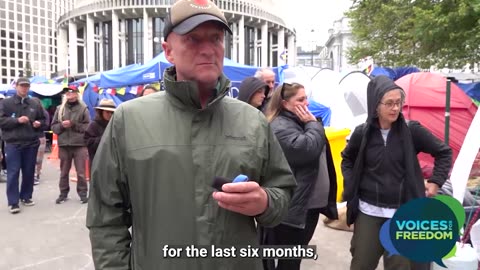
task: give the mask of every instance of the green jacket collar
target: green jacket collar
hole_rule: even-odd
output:
[[[164,73],[164,84],[167,95],[173,98],[174,103],[180,106],[194,109],[201,110],[201,105],[197,86],[194,82],[190,81],[176,81],[176,70],[174,66],[166,69]],[[211,98],[206,107],[208,108],[224,97],[228,92],[230,88],[230,83],[229,79],[222,74],[218,81],[216,88],[212,90],[213,94]]]

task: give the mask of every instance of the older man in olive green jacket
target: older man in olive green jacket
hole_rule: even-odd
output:
[[[167,269],[176,270],[213,269],[232,270],[262,270],[261,258],[243,259],[237,249],[234,258],[186,258],[186,248],[192,245],[224,247],[258,245],[256,223],[268,227],[278,225],[286,212],[296,183],[280,147],[262,113],[246,103],[227,97],[230,81],[223,75],[224,31],[230,31],[222,12],[210,1],[179,0],[171,9],[164,32],[166,41],[162,43],[167,59],[175,65],[164,72],[165,91],[124,103],[117,109],[104,134],[92,165],[92,183],[86,223],[90,231],[93,258],[96,269],[122,270],[126,269],[145,270]],[[231,179],[240,174],[248,175],[249,182],[224,184],[220,191],[215,191],[212,186],[214,178],[219,176]],[[168,248],[182,248],[179,254],[168,253]]]

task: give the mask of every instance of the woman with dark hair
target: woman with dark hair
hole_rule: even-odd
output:
[[[96,113],[94,120],[90,123],[85,132],[84,137],[86,145],[88,149],[90,165],[91,165],[100,142],[105,129],[109,122],[116,108],[115,104],[112,100],[106,99],[100,100],[99,107],[95,107]]]
[[[265,233],[262,245],[308,245],[313,235],[321,213],[332,219],[337,219],[336,196],[337,190],[335,169],[328,141],[321,120],[316,118],[308,109],[308,101],[303,85],[297,83],[289,84],[285,83],[276,89],[269,103],[266,115],[271,127],[281,146],[292,171],[297,181],[297,187],[292,197],[288,213],[279,226],[272,228],[264,228]],[[268,269],[286,270],[292,270],[300,269],[301,259],[289,259],[287,260],[279,260],[276,269],[270,261]]]
[[[146,85],[141,92],[139,96],[139,97],[146,96],[150,94],[152,94],[158,92],[158,90],[155,86],[151,85]]]
[[[344,189],[343,196],[347,204],[347,225],[355,224],[350,249],[352,256],[350,270],[376,269],[379,261],[383,255],[384,270],[411,270],[430,269],[430,263],[418,263],[399,255],[385,256],[385,250],[380,241],[379,236],[380,229],[386,221],[393,217],[397,209],[403,204],[413,199],[435,196],[446,180],[451,166],[451,159],[452,153],[450,147],[437,138],[417,121],[406,121],[402,113],[402,108],[406,96],[404,90],[388,77],[384,76],[377,76],[370,81],[367,88],[367,100],[368,116],[366,122],[356,127],[351,136],[350,140],[342,153],[342,171],[344,179]],[[418,152],[428,153],[435,158],[433,176],[425,183],[417,157]]]

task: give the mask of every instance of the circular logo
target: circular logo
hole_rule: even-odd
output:
[[[463,207],[454,197],[440,195],[433,198],[421,198],[410,201],[400,207],[392,218],[383,224],[380,233],[380,240],[387,251],[392,255],[398,254],[418,262],[429,262],[433,261],[442,266],[444,265],[441,259],[451,257],[455,255],[456,247],[456,243],[459,238],[459,233],[465,221],[465,213]]]

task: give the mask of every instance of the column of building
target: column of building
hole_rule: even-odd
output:
[[[296,64],[296,54],[297,54],[295,42],[295,36],[292,34],[288,36],[288,46],[287,63],[288,65],[293,66]]]
[[[260,66],[264,67],[268,66],[268,24],[266,21],[262,24],[261,29],[261,41],[262,39],[261,48],[261,59]]]
[[[87,57],[86,68],[85,73],[90,74],[96,71],[95,68],[95,38],[94,21],[93,17],[90,15],[87,16],[86,29],[86,41]]]
[[[143,60],[145,64],[153,58],[153,49],[152,28],[152,19],[147,12],[147,9],[144,9],[143,20],[143,26],[144,40],[143,49],[144,58]]]
[[[282,27],[278,32],[277,39],[277,55],[278,61],[277,59],[278,66],[280,66],[286,64],[285,60],[283,60],[282,55],[285,51],[285,31]]]
[[[238,36],[239,54],[238,58],[239,58],[237,62],[241,64],[245,64],[245,30],[244,21],[244,17],[242,14],[238,23]]]
[[[112,11],[112,38],[111,42],[112,48],[112,54],[111,56],[113,61],[112,64],[113,69],[116,69],[120,67],[119,64],[119,54],[120,56],[119,47],[119,19],[118,14],[114,11]]]
[[[74,21],[69,21],[68,28],[68,33],[69,37],[68,48],[69,53],[68,58],[69,60],[67,73],[70,74],[77,74],[78,72],[78,63],[77,58],[78,60],[77,45],[77,25]]]
[[[67,71],[68,69],[69,48],[68,47],[68,30],[64,27],[59,27],[58,34],[57,39],[58,37],[57,44],[57,64],[58,70],[63,70]],[[33,69],[33,55],[29,55],[32,67]]]

